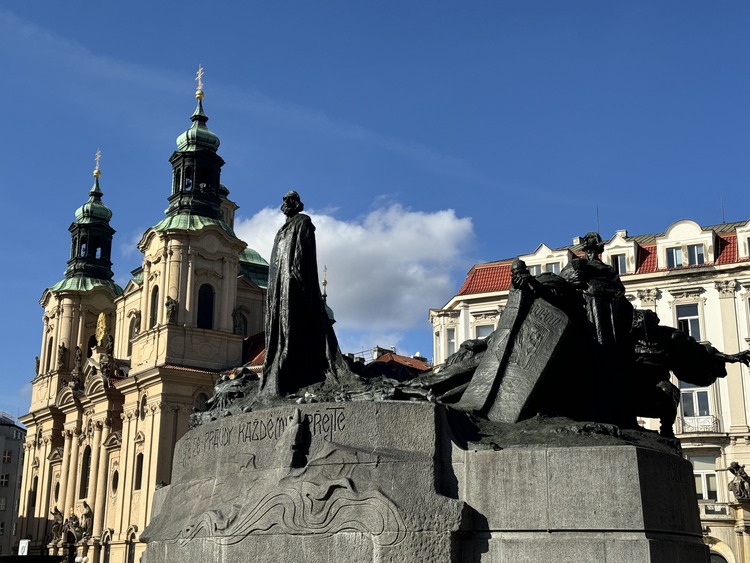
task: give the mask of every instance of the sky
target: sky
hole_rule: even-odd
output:
[[[69,226],[91,187],[95,152],[100,148],[103,200],[113,211],[115,280],[123,287],[143,257],[135,246],[145,230],[162,219],[172,179],[169,158],[195,107],[195,72],[202,65],[208,127],[221,138],[222,179],[238,206],[236,233],[267,259],[282,216],[278,209],[284,192],[297,189],[317,228],[319,270],[327,269],[329,303],[335,312],[337,336],[345,353],[394,346],[400,354],[433,356],[429,308],[443,306],[457,291],[472,264],[532,253],[541,243],[560,248],[591,229],[608,239],[620,228],[633,234],[660,233],[676,220],[691,219],[702,225],[749,219],[750,139],[750,4],[746,2],[642,1],[422,1],[146,2],[0,2],[0,106],[2,110],[0,197],[6,240],[0,290],[3,311],[0,335],[4,387],[0,409],[15,415],[28,411],[35,356],[41,352],[42,292],[62,278],[69,255]]]

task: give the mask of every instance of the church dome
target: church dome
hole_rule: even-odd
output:
[[[176,141],[177,145],[177,150],[181,152],[202,150],[207,149],[216,152],[220,145],[220,141],[217,135],[212,132],[206,125],[208,118],[203,109],[201,96],[198,100],[198,105],[195,111],[191,117],[192,126],[178,137]]]
[[[100,173],[97,167],[94,173],[95,179],[94,185],[89,193],[89,200],[75,211],[75,222],[81,224],[103,222],[108,222],[112,216],[112,211],[100,200],[103,194],[99,187],[99,181]]]

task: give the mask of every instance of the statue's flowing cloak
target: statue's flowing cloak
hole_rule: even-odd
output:
[[[324,381],[327,374],[335,375],[335,368],[340,355],[335,335],[326,313],[319,286],[316,253],[315,228],[309,216],[302,214],[297,214],[287,220],[277,233],[274,243],[269,269],[265,334],[266,338],[266,354],[263,371],[263,391],[267,393],[286,395],[308,385]]]

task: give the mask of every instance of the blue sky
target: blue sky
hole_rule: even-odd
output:
[[[168,159],[194,108],[195,70],[202,63],[210,128],[222,139],[223,179],[240,208],[237,232],[267,258],[282,196],[289,188],[299,191],[318,228],[320,268],[328,266],[330,302],[337,314],[337,331],[345,351],[359,351],[377,344],[432,356],[428,308],[442,306],[455,293],[471,264],[531,252],[541,243],[561,247],[598,224],[604,239],[623,227],[634,233],[662,232],[671,222],[688,217],[703,225],[750,218],[746,197],[750,168],[750,33],[750,5],[745,2],[571,2],[556,1],[304,2],[0,2],[3,131],[0,199],[5,219],[5,265],[0,281],[4,318],[0,340],[5,386],[0,409],[16,414],[27,411],[34,360],[41,346],[41,293],[62,277],[69,251],[68,227],[92,184],[93,154],[101,147],[104,201],[113,210],[115,279],[123,285],[141,259],[134,242],[163,216],[171,178]]]

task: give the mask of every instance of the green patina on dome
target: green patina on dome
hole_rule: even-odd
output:
[[[94,278],[83,276],[73,276],[75,277],[66,278],[58,282],[47,290],[53,293],[71,291],[80,292],[84,293],[103,288],[110,290],[117,296],[123,294],[123,289],[113,281]]]
[[[102,222],[108,222],[112,216],[112,212],[107,206],[102,203],[101,199],[103,194],[99,187],[99,180],[97,176],[94,185],[89,193],[89,200],[83,205],[76,210],[75,215],[76,223],[82,224]]]
[[[207,128],[206,123],[208,118],[203,109],[201,100],[199,99],[197,108],[191,117],[193,124],[190,128],[179,136],[176,141],[178,149],[180,152],[208,149],[215,152],[218,150],[220,143],[219,137]]]
[[[261,265],[268,266],[268,262],[256,251],[247,246],[240,255],[240,262],[246,262],[252,264],[257,264]]]
[[[153,230],[159,232],[171,230],[176,230],[199,231],[210,226],[214,226],[218,227],[234,238],[236,238],[235,233],[229,225],[220,219],[216,219],[199,215],[183,213],[166,217],[152,228]]]

